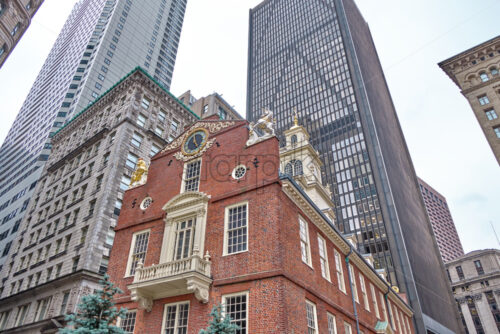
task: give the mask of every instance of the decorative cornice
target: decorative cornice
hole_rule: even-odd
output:
[[[210,200],[211,196],[201,192],[186,192],[179,194],[174,197],[162,207],[164,211],[169,212],[180,210],[197,204],[206,203]]]
[[[210,122],[204,121],[206,122],[198,122],[192,125],[189,129],[185,130],[183,134],[175,139],[175,140],[164,148],[161,152],[166,152],[180,147],[185,138],[196,128],[203,128],[208,129],[211,134],[216,133],[226,128],[234,125],[236,123],[233,121],[228,121],[222,122],[220,121]]]

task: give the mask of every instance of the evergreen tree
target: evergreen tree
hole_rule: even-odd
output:
[[[239,328],[236,324],[232,324],[229,316],[222,317],[222,311],[221,313],[222,305],[217,305],[212,308],[210,315],[212,318],[209,323],[209,327],[204,330],[200,330],[199,334],[235,334]]]
[[[115,287],[113,283],[109,281],[109,276],[106,274],[100,282],[102,288],[96,291],[96,293],[82,297],[81,302],[78,306],[78,312],[75,314],[66,315],[65,320],[69,322],[67,327],[59,331],[60,334],[126,334],[123,330],[114,325],[118,317],[123,317],[128,310],[121,308],[119,312],[114,305],[113,298],[116,293],[123,293],[119,288]]]

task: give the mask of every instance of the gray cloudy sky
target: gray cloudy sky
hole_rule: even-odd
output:
[[[370,26],[415,167],[418,175],[446,197],[466,252],[476,249],[499,247],[491,228],[490,221],[500,234],[500,169],[467,102],[452,81],[438,68],[437,63],[464,50],[500,34],[500,2],[496,0],[428,0],[412,1],[390,0],[356,0]],[[217,91],[243,115],[245,114],[248,22],[248,9],[257,5],[261,0],[189,0],[172,85],[172,93],[179,95],[190,88],[197,97]],[[75,1],[71,0],[45,0],[27,32],[0,71],[0,97],[1,105],[0,142],[4,139],[33,82]]]

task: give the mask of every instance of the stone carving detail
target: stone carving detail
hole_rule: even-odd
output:
[[[168,151],[180,147],[180,146],[188,134],[191,133],[194,128],[202,127],[208,129],[210,133],[215,133],[220,131],[223,129],[234,125],[236,123],[233,121],[228,121],[224,122],[200,122],[196,123],[186,131],[185,130],[184,134],[176,139],[171,143],[165,147],[162,152]]]
[[[274,123],[273,113],[269,109],[265,109],[260,119],[255,123],[251,122],[249,125],[249,138],[247,141],[246,146],[250,146],[255,144],[259,142],[272,137],[275,136]]]
[[[500,289],[498,289],[493,292],[498,296],[500,296]]]
[[[466,302],[466,298],[464,297],[459,297],[461,298],[457,298],[456,301],[461,304],[465,304]]]
[[[193,292],[195,296],[200,302],[204,303],[208,303],[209,299],[209,290],[207,285],[205,284],[200,283],[197,279],[193,278],[188,278],[186,284],[187,282],[187,290]]]
[[[147,311],[147,312],[151,312],[153,304],[153,302],[152,298],[150,298],[143,296],[137,296],[136,299],[138,303],[138,307]]]
[[[130,184],[130,188],[138,186],[143,185],[147,182],[148,168],[148,166],[146,162],[141,158],[139,158],[138,161],[136,168],[132,175]]]
[[[471,296],[474,301],[477,301],[482,299],[482,294],[475,294],[477,295],[473,295]]]
[[[187,156],[182,153],[182,151],[179,151],[174,154],[174,156],[177,160],[181,160],[185,162],[199,157],[205,152],[215,143],[216,139],[217,138],[211,138],[213,139],[208,140],[205,146],[198,152],[196,154]]]

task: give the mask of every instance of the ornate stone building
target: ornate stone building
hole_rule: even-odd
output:
[[[497,117],[500,112],[500,77],[499,73],[500,65],[500,35],[490,40],[467,50],[438,64],[461,90],[461,92],[466,98],[470,104],[476,117],[499,164],[500,164],[500,119]]]
[[[210,311],[214,305],[222,304],[223,312],[239,326],[238,334],[257,333],[369,333],[414,333],[411,308],[377,273],[372,266],[334,226],[328,190],[322,186],[318,154],[307,141],[308,135],[303,127],[296,125],[286,135],[288,146],[280,149],[272,127],[272,113],[252,124],[244,120],[221,121],[217,115],[194,124],[152,159],[146,184],[137,184],[125,193],[109,264],[110,277],[125,292],[116,298],[117,306],[129,309],[126,316],[119,324],[127,333],[197,333],[208,325]]]
[[[122,206],[123,193],[129,186],[133,172],[141,157],[147,162],[168,143],[169,138],[177,137],[187,124],[193,123],[197,118],[195,114],[138,67],[121,80],[105,94],[82,111],[58,131],[52,138],[53,149],[20,227],[20,231],[1,273],[2,279],[0,306],[0,329],[8,333],[54,333],[63,322],[63,314],[75,311],[80,297],[96,288],[98,280],[107,269],[110,249],[114,239],[114,228]]]
[[[43,0],[0,0],[0,68],[14,48],[30,24],[32,18],[43,2]]]
[[[500,251],[496,249],[487,249],[469,252],[463,256],[446,263],[449,278],[451,282],[453,291],[461,314],[462,322],[468,334],[484,334],[499,333],[500,329]]]

